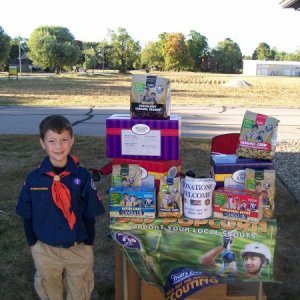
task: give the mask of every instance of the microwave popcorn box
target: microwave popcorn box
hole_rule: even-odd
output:
[[[181,169],[182,163],[181,159],[175,160],[145,160],[133,159],[113,158],[112,163],[114,165],[135,164],[140,166],[141,172],[142,182],[142,186],[151,188],[155,187],[157,193],[159,191],[160,183],[160,178],[163,176],[173,177],[177,177],[181,175]]]
[[[213,217],[217,218],[224,219],[248,221],[258,223],[262,219],[263,213],[262,203],[261,202],[258,193],[249,191],[229,189],[223,187],[214,191]]]
[[[109,190],[109,209],[111,218],[125,217],[146,218],[155,218],[156,212],[156,194],[154,188],[136,187],[111,187]]]
[[[179,144],[181,124],[181,118],[177,115],[172,115],[169,120],[139,119],[132,119],[129,114],[115,114],[106,119],[106,153],[107,157],[114,158],[143,159],[142,160],[179,160]]]
[[[238,157],[234,154],[225,155],[221,154],[222,155],[211,155],[210,160],[210,170],[211,176],[216,182],[216,188],[223,187],[237,189],[244,189],[245,177],[245,169],[248,168],[259,170],[269,169],[270,170],[274,170],[274,163],[270,160],[261,160],[246,158],[242,158]]]
[[[137,74],[133,75],[130,96],[130,113],[133,118],[166,119],[170,117],[170,93],[171,95],[170,87],[170,83],[169,79],[161,77],[150,75]]]

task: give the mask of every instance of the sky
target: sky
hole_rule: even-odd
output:
[[[284,9],[280,4],[280,0],[187,0],[183,1],[175,0],[86,0],[82,1],[66,0],[53,0],[49,1],[33,0],[3,0],[0,7],[0,27],[12,38],[16,37],[29,38],[31,34],[37,27],[46,25],[67,27],[76,40],[99,42],[103,39],[107,39],[109,30],[115,30],[119,27],[125,28],[130,36],[135,40],[140,42],[142,48],[148,42],[158,40],[158,35],[163,32],[171,33],[180,32],[187,36],[191,30],[195,30],[207,38],[209,47],[214,48],[221,41],[228,37],[238,44],[243,55],[251,55],[260,42],[266,42],[271,48],[275,47],[279,51],[294,52],[300,49],[300,12],[293,9]]]

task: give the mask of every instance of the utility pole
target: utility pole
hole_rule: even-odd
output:
[[[22,66],[21,51],[21,38],[19,35],[19,66],[20,76],[22,76]]]

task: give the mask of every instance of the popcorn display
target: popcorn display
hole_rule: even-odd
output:
[[[259,197],[258,193],[239,190],[229,189],[224,188],[220,188],[214,191],[214,197],[213,216],[217,218],[233,220],[238,220],[249,221],[257,223],[261,220],[263,215],[262,208],[262,204]]]
[[[240,133],[239,144],[236,152],[237,156],[241,157],[259,159],[264,159],[271,160],[274,156],[276,147],[277,139],[277,129],[279,121],[275,118],[260,114],[254,113],[255,112],[246,111],[243,121]]]
[[[132,119],[129,114],[115,114],[106,119],[106,151],[107,157],[116,158],[142,159],[149,160],[179,160],[179,143],[181,123],[181,119],[178,115],[173,115],[167,120],[136,119]]]
[[[245,175],[245,189],[247,190],[256,191],[259,195],[261,202],[262,200],[263,212],[263,217],[269,219],[273,216],[275,200],[275,170],[256,170],[247,168]]]
[[[245,158],[240,158],[233,154],[226,155],[211,155],[210,160],[211,171],[211,176],[216,182],[216,188],[223,187],[237,189],[244,189],[245,173],[245,168],[250,168],[258,170],[270,169],[274,169],[273,162],[268,160],[260,160]]]
[[[156,76],[150,75],[139,74],[137,75],[133,75],[130,97],[130,107],[131,117],[135,118],[166,119],[170,117],[170,82],[168,79]]]
[[[140,187],[135,188],[111,187],[109,191],[109,205],[110,217],[126,217],[149,218],[155,218],[156,212],[156,202],[155,189]]]

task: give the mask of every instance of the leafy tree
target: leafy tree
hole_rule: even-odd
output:
[[[216,48],[212,50],[212,53],[215,58],[217,62],[217,71],[221,73],[235,73],[240,69],[242,68],[242,54],[240,49],[237,43],[233,42],[230,38],[227,38],[223,41],[218,43],[217,47]]]
[[[272,49],[270,49],[270,47],[267,43],[263,42],[262,42],[256,47],[255,52],[254,59],[261,60],[275,60],[276,50]]]
[[[174,70],[178,71],[182,70],[187,69],[190,67],[191,63],[191,58],[189,54],[188,47],[186,43],[184,35],[181,33],[172,33],[167,35],[164,44],[163,50],[165,62],[165,68],[168,70]]]
[[[85,57],[84,67],[87,69],[95,69],[97,65],[97,57],[95,49],[92,47],[89,48],[84,51]]]
[[[5,64],[9,56],[10,50],[10,42],[11,38],[6,34],[1,26],[0,27],[0,66]]]
[[[64,66],[70,67],[76,64],[80,54],[80,49],[76,44],[73,36],[67,28],[58,26],[41,26],[34,30],[29,39],[28,45],[30,49],[29,56],[33,63],[34,64],[43,68],[49,68],[54,69],[59,74]]]
[[[29,52],[29,49],[27,44],[27,40],[23,38],[19,37],[15,37],[17,38],[11,39],[11,44],[10,53],[9,55],[10,59],[17,59],[19,56],[19,47],[20,45],[20,49],[21,55],[22,55]],[[21,45],[20,43],[21,41]]]
[[[198,71],[201,69],[201,62],[203,58],[207,55],[208,51],[208,44],[207,39],[206,37],[201,35],[200,33],[193,30],[191,30],[189,34],[189,38],[190,37],[187,41],[187,43],[191,57],[193,61],[193,70]]]
[[[150,42],[146,44],[141,53],[141,63],[144,67],[148,67],[151,68],[156,67],[160,69],[164,69],[164,58],[161,49],[160,41],[156,41],[158,42]]]
[[[128,69],[133,68],[135,62],[139,60],[140,52],[141,48],[138,41],[134,41],[127,32],[125,28],[118,28],[117,31],[111,34],[111,44],[113,56],[113,62],[117,69],[122,73],[126,73]]]

